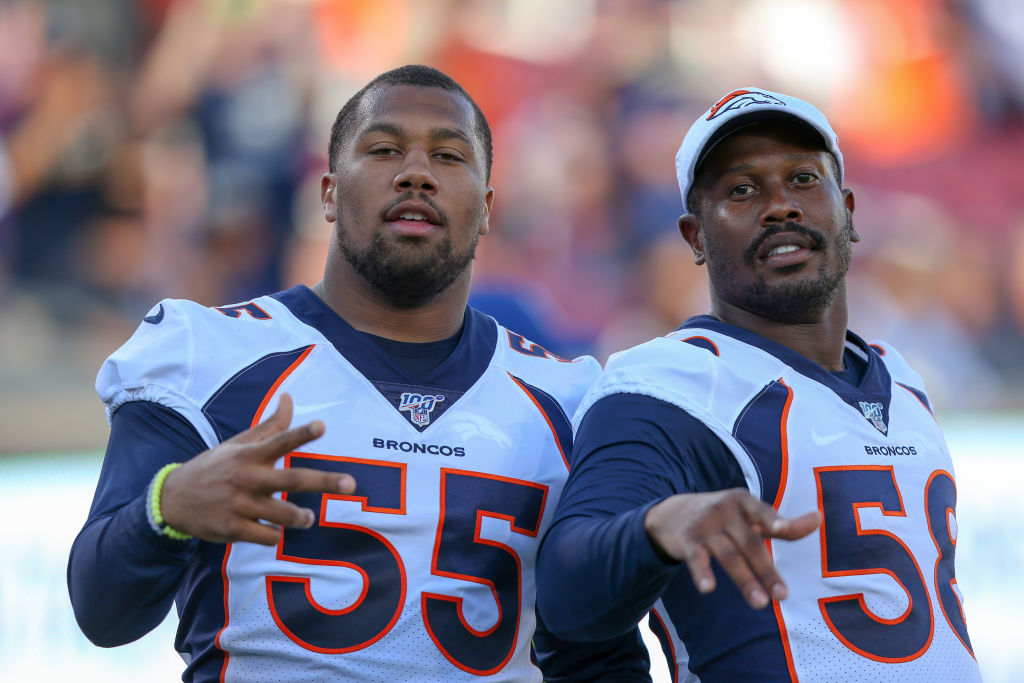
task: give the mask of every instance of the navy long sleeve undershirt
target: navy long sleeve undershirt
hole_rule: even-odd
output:
[[[570,475],[557,508],[555,519],[542,544],[537,569],[539,612],[553,633],[572,640],[601,640],[630,631],[646,613],[682,565],[662,558],[652,546],[644,528],[644,516],[650,507],[673,494],[719,490],[746,485],[741,470],[723,442],[705,425],[676,406],[648,396],[615,393],[598,401],[588,410],[577,432]]]
[[[123,404],[113,415],[110,436],[97,488],[88,520],[72,546],[67,573],[70,596],[76,617],[84,634],[97,645],[111,647],[134,641],[153,629],[166,617],[181,579],[199,541],[177,541],[154,533],[146,520],[145,492],[154,474],[167,463],[187,461],[207,448],[198,432],[175,411],[152,402],[140,401]]]

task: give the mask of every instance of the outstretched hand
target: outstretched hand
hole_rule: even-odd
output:
[[[282,394],[276,412],[265,421],[198,455],[171,472],[165,481],[161,496],[161,509],[165,522],[174,529],[208,541],[221,542],[249,541],[266,545],[276,545],[281,534],[276,526],[310,528],[315,518],[313,511],[273,497],[277,491],[310,491],[346,494],[355,490],[355,481],[350,475],[305,468],[274,469],[276,460],[324,433],[324,424],[318,420],[289,429],[292,417],[292,400],[288,394]]]
[[[788,595],[788,588],[776,571],[764,542],[764,538],[799,539],[814,531],[821,523],[817,510],[794,518],[781,518],[773,508],[741,488],[706,493],[679,494],[670,497],[651,507],[645,517],[645,528],[654,545],[671,558],[686,562],[695,585],[702,594],[712,592],[716,585],[710,562],[713,556],[741,591],[749,604],[757,609],[767,606],[771,599],[782,600]]]

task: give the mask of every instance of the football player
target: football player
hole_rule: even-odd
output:
[[[338,114],[330,135],[329,170],[320,183],[323,214],[335,229],[322,282],[212,309],[183,299],[156,304],[129,341],[104,362],[96,382],[112,427],[92,510],[71,551],[68,579],[74,611],[84,633],[98,645],[115,646],[137,639],[161,622],[174,600],[180,620],[176,646],[186,663],[184,680],[391,681],[541,681],[530,651],[550,678],[648,680],[646,655],[635,636],[600,648],[564,650],[535,630],[535,556],[567,474],[571,414],[600,368],[591,356],[563,360],[466,305],[477,240],[489,230],[491,138],[486,119],[470,96],[451,78],[429,67],[408,66],[381,75],[352,97]]]
[[[853,226],[854,194],[843,186],[843,160],[836,135],[821,111],[799,99],[750,87],[727,94],[692,125],[676,157],[684,208],[679,227],[698,264],[707,264],[712,303],[710,314],[690,318],[676,332],[614,355],[578,410],[573,469],[538,561],[539,612],[556,635],[580,640],[606,638],[628,632],[649,609],[678,681],[759,680],[979,681],[954,572],[956,488],[951,460],[920,377],[890,345],[867,342],[847,329],[846,275],[858,233]]]

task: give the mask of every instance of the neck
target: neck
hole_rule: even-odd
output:
[[[719,300],[712,302],[712,315],[719,320],[750,331],[797,352],[831,372],[844,370],[843,359],[848,319],[845,291],[840,291],[832,305],[818,315],[796,322],[774,320]]]
[[[470,279],[469,269],[444,291],[432,300],[414,308],[398,307],[371,288],[354,273],[346,276],[328,268],[322,280],[310,289],[329,307],[356,330],[401,342],[428,342],[446,339],[456,334],[462,327],[468,298]]]

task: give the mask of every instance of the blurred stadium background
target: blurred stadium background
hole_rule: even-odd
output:
[[[0,651],[9,680],[36,680],[63,673],[81,680],[176,680],[181,670],[171,647],[173,624],[129,647],[107,652],[91,647],[74,626],[62,578],[67,550],[87,511],[108,429],[91,385],[101,361],[129,336],[147,310],[162,297],[187,297],[214,306],[318,279],[330,230],[322,220],[317,194],[330,124],[341,103],[375,74],[404,63],[431,63],[459,80],[479,102],[495,130],[493,233],[482,239],[472,301],[561,355],[608,353],[666,332],[707,306],[702,277],[674,228],[680,208],[672,158],[690,120],[726,91],[751,84],[792,93],[817,103],[833,121],[843,143],[861,236],[851,274],[852,326],[865,336],[894,342],[923,374],[949,438],[960,480],[958,573],[978,658],[988,681],[1021,680],[1024,662],[1019,646],[1024,509],[1019,494],[1024,418],[1024,4],[1011,0],[24,0],[0,0],[0,542]]]

